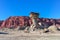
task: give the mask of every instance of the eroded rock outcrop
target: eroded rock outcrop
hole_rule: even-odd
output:
[[[27,16],[12,16],[3,21],[0,21],[0,26],[1,28],[8,27],[6,28],[14,27],[15,28],[19,26],[22,27],[26,26],[30,26],[32,23],[31,19]],[[49,24],[47,25],[52,25],[52,22],[54,22],[60,25],[60,19],[54,19],[42,18],[38,18],[38,20],[37,18],[38,22],[45,22]]]

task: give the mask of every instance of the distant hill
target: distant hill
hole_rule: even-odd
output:
[[[20,26],[21,27],[26,26],[30,26],[32,23],[31,19],[27,16],[12,16],[3,21],[0,21],[0,26],[1,28],[5,27],[9,28],[13,26],[13,27],[17,28],[16,27]],[[60,24],[60,19],[55,19],[43,18],[39,18],[37,19],[39,23],[40,22],[48,21],[48,20],[53,22],[54,21],[56,22],[54,23]],[[51,23],[51,22],[50,21],[50,23]]]

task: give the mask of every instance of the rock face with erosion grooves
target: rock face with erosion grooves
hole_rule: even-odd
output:
[[[32,23],[31,19],[27,16],[12,16],[3,21],[0,21],[0,27],[3,28],[5,27],[8,28],[12,27],[15,28],[19,26],[22,28],[25,26],[30,26]],[[60,19],[54,19],[42,18],[38,18],[38,20],[37,18],[38,22],[46,21],[47,19],[47,23],[50,24],[51,25],[53,21],[54,21],[60,25]],[[48,20],[54,20],[49,23],[48,22]]]

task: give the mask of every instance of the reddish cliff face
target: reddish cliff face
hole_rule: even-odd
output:
[[[9,28],[13,26],[14,27],[16,28],[17,26],[21,26],[21,27],[25,26],[29,26],[30,24],[29,25],[29,20],[30,18],[26,16],[13,16],[15,17],[10,17],[4,21],[1,25],[2,28],[5,27]]]
[[[29,17],[25,16],[12,16],[7,19],[3,21],[0,21],[0,26],[1,28],[8,27],[6,28],[14,27],[15,28],[19,26],[22,27],[26,26],[30,26],[32,23],[31,19]],[[53,19],[43,18],[38,18],[37,20],[40,22],[47,22],[48,23],[49,21],[49,25],[51,23],[52,25],[52,22],[56,22],[56,23],[60,24],[60,20],[56,19],[58,20],[54,19],[53,21]]]
[[[0,21],[0,27],[2,25],[3,21]]]

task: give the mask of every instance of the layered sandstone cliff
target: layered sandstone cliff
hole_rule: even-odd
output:
[[[19,26],[21,27],[26,26],[30,26],[32,23],[31,19],[27,16],[12,16],[3,21],[0,21],[0,28],[8,27],[6,28],[14,27],[15,28]],[[45,22],[52,21],[50,23],[54,22],[54,21],[58,24],[60,24],[60,19],[53,19],[43,18],[39,18],[37,19],[39,23],[40,22],[47,21]]]

